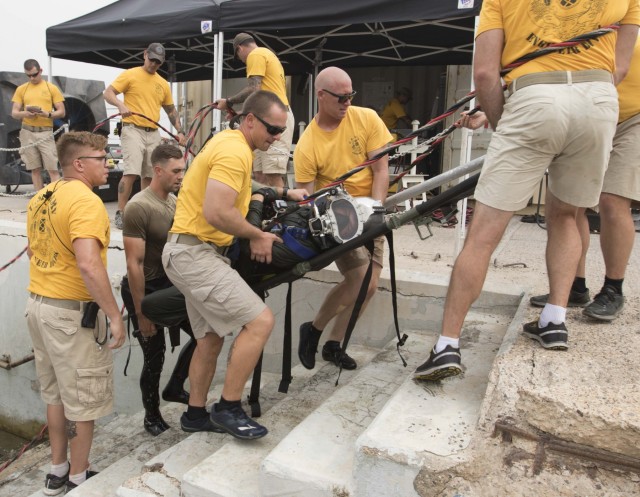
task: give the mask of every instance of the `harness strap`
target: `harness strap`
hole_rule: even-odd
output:
[[[395,271],[395,262],[393,238],[393,231],[390,231],[385,234],[389,248],[389,265],[392,297],[393,315],[397,338],[398,338],[397,347],[397,351],[402,361],[404,367],[406,367],[407,363],[400,352],[400,347],[404,345],[408,337],[406,333],[400,336],[398,315],[397,294],[397,287]]]
[[[251,409],[251,417],[260,417],[261,411],[259,396],[260,396],[260,384],[261,380],[262,364],[264,352],[261,352],[259,359],[254,369],[251,388],[248,398],[248,403]],[[264,301],[266,297],[265,292],[259,292],[258,295]]]
[[[284,329],[283,354],[282,365],[282,374],[279,386],[278,391],[282,393],[287,393],[290,384],[292,380],[291,370],[292,362],[292,282],[289,282],[288,286],[288,290],[286,298],[286,305]]]

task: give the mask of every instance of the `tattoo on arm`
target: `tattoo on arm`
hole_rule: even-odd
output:
[[[67,438],[70,440],[74,439],[77,435],[77,431],[76,422],[67,420],[66,423]]]
[[[169,111],[168,109],[167,114],[171,122],[176,129],[181,129],[180,122],[180,117],[178,112],[175,106],[170,106]]]
[[[252,93],[261,89],[262,77],[258,76],[251,76],[248,81],[248,85],[235,95],[231,97],[233,103],[241,103],[245,101]]]
[[[122,182],[119,182],[118,187],[118,193],[124,193],[125,190],[124,185]]]

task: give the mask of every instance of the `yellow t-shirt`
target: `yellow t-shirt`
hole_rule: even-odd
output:
[[[322,130],[313,119],[300,138],[294,152],[295,182],[306,183],[315,181],[315,189],[319,190],[340,176],[368,159],[368,153],[381,148],[392,141],[392,136],[376,112],[372,109],[350,106],[345,117],[336,129],[329,131]],[[371,196],[372,192],[373,174],[369,167],[351,176],[345,183],[345,189],[354,197]]]
[[[225,130],[210,140],[196,157],[185,175],[177,201],[175,217],[171,232],[194,235],[203,241],[211,242],[220,247],[231,245],[233,236],[216,229],[205,220],[203,213],[204,198],[208,179],[214,179],[228,185],[238,193],[234,205],[244,217],[248,211],[251,194],[252,150],[240,130]]]
[[[635,46],[629,71],[626,77],[617,87],[619,96],[619,122],[623,122],[632,117],[640,113],[640,37]]]
[[[401,104],[397,98],[393,98],[393,99],[389,101],[383,110],[381,114],[381,118],[385,124],[389,129],[397,128],[397,124],[399,119],[407,116],[404,106]]]
[[[123,71],[111,84],[116,91],[124,94],[124,102],[130,111],[145,115],[157,123],[160,118],[160,110],[162,106],[174,104],[169,85],[158,73],[150,74],[141,66]],[[133,115],[122,120],[127,123],[132,123],[139,126],[157,128],[155,124],[141,117]]]
[[[487,0],[483,0],[477,36],[492,29],[502,29],[505,34],[505,44],[501,61],[503,68],[526,54],[533,52],[550,44],[564,41],[604,26],[619,22],[626,24],[640,24],[640,5],[637,0]],[[549,54],[534,59],[508,73],[504,78],[507,83],[518,77],[531,73],[561,70],[575,70],[602,69],[613,73],[616,36],[613,32],[557,53]]]
[[[28,205],[27,216],[27,226],[29,246],[33,254],[30,260],[30,282],[27,290],[47,297],[85,301],[93,300],[85,284],[77,265],[73,245],[75,239],[96,239],[101,245],[101,257],[103,264],[107,266],[107,250],[110,239],[110,225],[107,212],[101,199],[81,181],[61,179],[50,184],[31,199]],[[52,192],[51,197],[45,203],[44,192]]]
[[[261,89],[273,92],[278,96],[285,105],[290,105],[286,93],[286,81],[283,67],[275,54],[268,49],[263,47],[257,47],[249,53],[246,62],[246,72],[247,78],[254,76],[258,76],[262,77]]]
[[[25,110],[26,106],[37,106],[46,112],[53,112],[55,103],[64,102],[64,98],[58,86],[43,80],[38,84],[33,84],[30,82],[24,83],[17,88],[12,98],[12,102],[22,104],[21,110]],[[32,126],[53,127],[53,121],[51,118],[40,116],[23,119],[23,124]]]

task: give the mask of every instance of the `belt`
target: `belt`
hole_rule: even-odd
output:
[[[66,299],[61,299],[42,296],[34,293],[30,291],[30,296],[36,301],[49,305],[56,307],[61,308],[72,310],[82,310],[84,302],[82,301]]]
[[[26,125],[22,124],[22,129],[28,130],[32,132],[39,132],[52,131],[53,127],[51,126],[34,126]]]
[[[123,123],[123,126],[132,126],[138,129],[142,130],[146,132],[153,132],[158,130],[158,128],[152,127],[147,127],[141,126],[131,123]]]
[[[508,89],[509,96],[518,90],[532,85],[541,84],[568,84],[590,82],[608,82],[613,83],[613,75],[609,72],[605,70],[593,69],[594,70],[574,71],[553,71],[527,74],[516,79],[509,84]]]
[[[194,246],[204,244],[211,246],[216,252],[223,256],[226,256],[231,246],[220,247],[211,242],[205,242],[201,240],[195,236],[188,234],[178,234],[169,232],[168,242]]]

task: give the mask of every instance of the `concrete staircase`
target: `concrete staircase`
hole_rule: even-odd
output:
[[[442,302],[439,290],[425,288],[415,277],[400,282],[401,327],[410,337],[401,351],[408,364],[406,369],[397,355],[395,338],[389,341],[390,297],[383,290],[375,297],[388,302],[372,303],[369,318],[360,323],[356,343],[349,346],[349,353],[359,362],[357,371],[343,371],[336,387],[337,368],[318,357],[317,367],[310,371],[297,364],[292,371],[293,379],[287,395],[277,392],[280,374],[263,372],[261,397],[262,415],[259,421],[271,430],[266,437],[255,441],[239,441],[225,434],[206,433],[186,434],[179,429],[179,417],[185,407],[175,404],[163,407],[163,414],[173,428],[153,439],[142,430],[142,413],[114,419],[97,430],[92,462],[99,474],[67,495],[71,497],[206,497],[250,497],[301,496],[305,497],[418,496],[411,484],[421,464],[427,463],[444,467],[464,461],[464,453],[477,422],[492,363],[519,300],[519,295],[492,293],[479,300],[503,311],[488,315],[481,306],[470,314],[464,336],[464,360],[468,368],[465,381],[449,380],[427,387],[413,383],[411,376],[415,368],[425,360],[436,337],[434,319]],[[270,346],[277,349],[275,363],[281,356],[281,338],[273,337]],[[49,464],[42,464],[34,478],[42,482]],[[306,295],[318,293],[314,287],[302,291],[302,299],[307,303]],[[212,401],[220,396],[219,385],[210,392]],[[428,322],[429,333],[416,324]],[[294,352],[297,347],[297,333],[294,333]],[[386,320],[376,319],[386,311]],[[425,293],[430,304],[424,306]],[[388,338],[379,346],[383,335]]]

